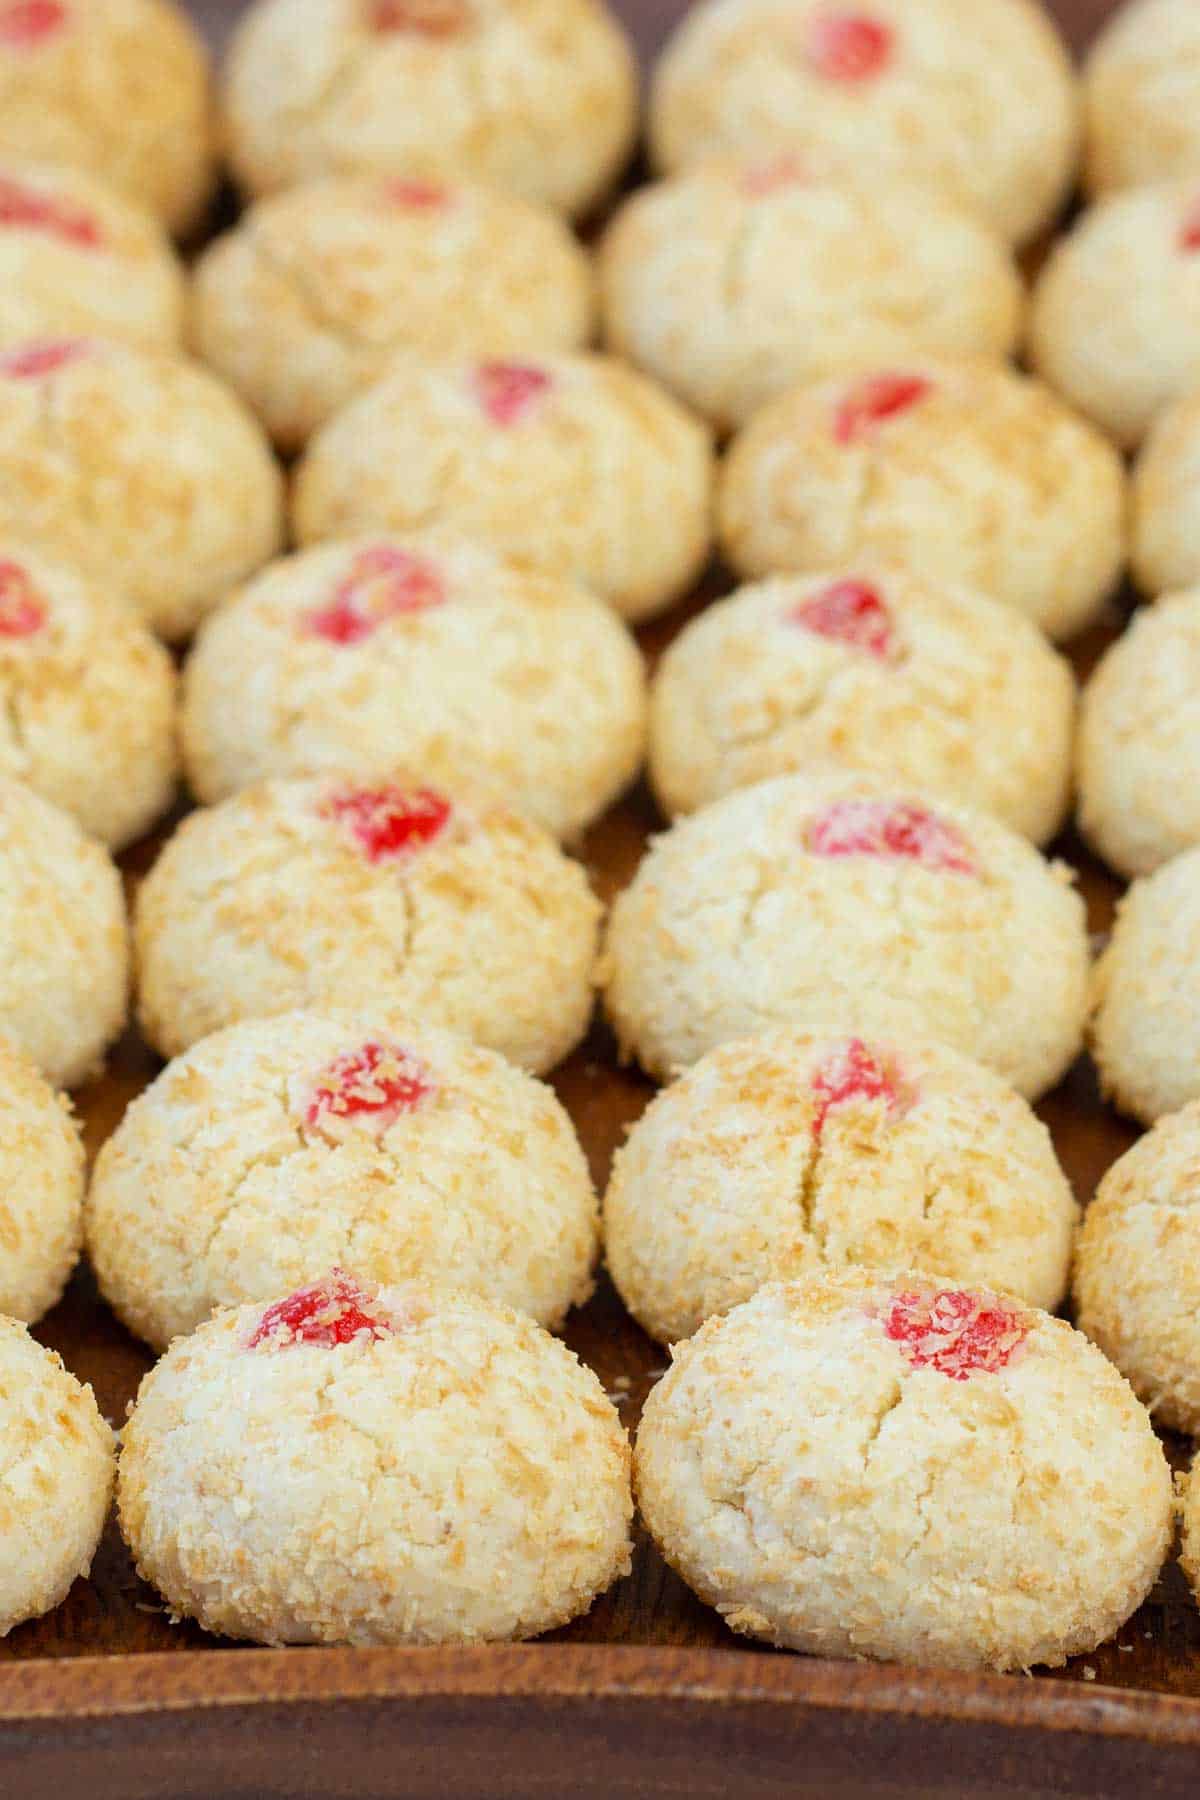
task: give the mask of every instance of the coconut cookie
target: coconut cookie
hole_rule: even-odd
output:
[[[990,812],[1038,843],[1050,839],[1061,825],[1068,801],[1075,690],[1070,669],[1032,624],[968,588],[938,584],[899,571],[851,567],[817,576],[780,577],[757,584],[704,611],[674,640],[659,665],[652,692],[650,768],[660,805],[674,816],[765,778],[830,761],[853,764]]]
[[[393,361],[388,375],[334,418],[315,438],[297,472],[293,501],[294,532],[301,543],[374,529],[400,531],[434,526],[470,537],[533,568],[589,585],[632,621],[660,611],[688,589],[708,559],[713,450],[707,429],[649,380],[611,357],[541,356],[536,361],[427,359],[404,354]]]
[[[1067,195],[1076,161],[1078,126],[1075,82],[1067,53],[1046,11],[1029,0],[784,0],[709,0],[689,11],[657,66],[650,106],[651,148],[658,165],[671,170],[714,155],[791,155],[820,169],[849,164],[917,179],[974,209],[1010,240],[1027,240],[1048,224]]]
[[[69,167],[15,161],[0,157],[0,347],[16,346],[45,335],[77,336],[92,333],[155,348],[173,348],[180,340],[183,328],[184,282],[181,268],[157,220],[91,176]]]
[[[124,1026],[128,986],[128,952],[125,911],[120,877],[106,850],[81,830],[72,818],[19,782],[0,777],[0,1037],[29,1057],[56,1086],[74,1087],[99,1069],[105,1050]]]
[[[335,768],[377,778],[403,765],[436,782],[484,781],[498,787],[521,810],[558,836],[573,836],[602,812],[638,772],[645,735],[645,683],[640,654],[619,619],[596,597],[560,579],[522,570],[462,541],[374,536],[317,548],[274,564],[207,621],[187,666],[182,730],[192,791],[208,803],[265,777]]]
[[[1086,1212],[1078,1244],[1073,1287],[1077,1322],[1127,1378],[1161,1426],[1195,1435],[1200,1429],[1200,1194],[1200,1106],[1193,1104],[1163,1119],[1107,1172]]]
[[[57,1303],[77,1260],[82,1240],[85,1171],[83,1145],[69,1105],[45,1080],[27,1058],[0,1041],[0,1314],[34,1324]]]
[[[612,910],[602,966],[606,1005],[621,1044],[651,1073],[666,1077],[724,1041],[784,1025],[896,1042],[927,1036],[992,1068],[1029,1098],[1058,1081],[1077,1052],[1082,1034],[1088,963],[1083,907],[1063,867],[1047,865],[1026,841],[986,816],[868,777],[834,774],[781,777],[725,798],[682,821],[657,840]]]
[[[474,185],[348,177],[314,182],[257,204],[199,260],[193,289],[192,332],[198,352],[238,390],[281,446],[297,449],[333,412],[383,373],[391,356],[404,348],[443,356],[484,352],[501,356],[582,347],[592,333],[593,281],[589,259],[558,215],[510,196]]]
[[[0,1316],[0,1465],[4,1470],[4,1496],[0,1511],[0,1637],[16,1626],[48,1612],[65,1599],[75,1579],[87,1576],[108,1512],[114,1479],[114,1436],[99,1412],[91,1387],[76,1381],[56,1354],[37,1343],[17,1320]]]
[[[196,225],[208,202],[215,176],[207,51],[184,10],[161,0],[0,0],[0,157],[36,157],[81,168],[104,179],[180,233]]]
[[[636,362],[722,429],[741,425],[760,405],[795,383],[920,353],[1007,355],[1014,347],[1022,314],[1023,288],[1010,253],[983,223],[947,199],[894,181],[833,181],[808,174],[796,158],[716,164],[638,191],[619,212],[605,239],[601,270],[606,335],[611,348]]]
[[[513,1305],[553,1328],[590,1295],[598,1238],[597,1206],[588,1169],[569,1119],[551,1091],[487,1051],[426,1027],[368,1017],[295,1013],[232,1027],[193,1046],[134,1101],[98,1158],[88,1201],[88,1252],[103,1294],[123,1322],[157,1349],[197,1326],[215,1307],[272,1298],[351,1258],[364,1277],[387,1284],[418,1277]]]
[[[1131,571],[1141,590],[1152,598],[1169,590],[1200,584],[1200,395],[1188,395],[1164,410],[1150,430],[1134,466],[1131,491],[1132,509]]]
[[[436,180],[473,178],[571,213],[584,213],[609,191],[627,160],[636,129],[637,82],[633,56],[621,29],[598,0],[348,0],[256,0],[235,34],[223,80],[226,135],[235,174],[245,189],[261,195],[324,174],[360,173]]]
[[[1052,637],[1067,638],[1091,622],[1118,580],[1124,557],[1125,486],[1122,462],[1111,445],[1038,382],[981,360],[939,361],[925,358],[865,374],[798,387],[763,409],[734,442],[724,468],[718,508],[721,541],[728,559],[742,575],[834,567],[869,558],[912,566],[928,581],[968,584],[1025,614]]]
[[[1079,822],[1085,836],[1107,863],[1126,877],[1148,874],[1163,863],[1200,842],[1200,800],[1190,775],[1200,769],[1200,589],[1169,596],[1136,614],[1128,630],[1108,649],[1084,691],[1078,748]]]
[[[941,1048],[912,1040],[898,1046],[794,1029],[728,1043],[712,1051],[651,1103],[616,1158],[605,1202],[605,1261],[625,1304],[652,1337],[668,1343],[691,1336],[713,1312],[724,1312],[769,1282],[854,1263],[877,1269],[920,1267],[959,1282],[997,1284],[1031,1304],[1054,1310],[1065,1293],[1077,1209],[1046,1130],[1021,1098],[989,1071]]]
[[[970,1670],[1054,1666],[1109,1639],[1145,1598],[1163,1563],[1173,1532],[1172,1475],[1145,1411],[1119,1373],[1079,1331],[1013,1298],[912,1274],[891,1277],[855,1270],[772,1285],[674,1350],[673,1366],[647,1401],[636,1447],[635,1476],[641,1513],[666,1560],[740,1633],[804,1652]]]
[[[494,1302],[413,1285],[374,1290],[339,1271],[277,1302],[225,1311],[173,1346],[143,1382],[123,1439],[118,1494],[120,1524],[143,1576],[157,1586],[173,1611],[222,1634],[270,1643],[436,1644],[532,1638],[577,1616],[630,1565],[630,1457],[623,1429],[596,1376],[531,1320]]]
[[[1160,867],[1154,874],[1135,882],[1119,905],[1112,937],[1095,970],[1090,1046],[1104,1090],[1120,1109],[1148,1125],[1200,1095],[1200,850],[1191,850]]]
[[[139,891],[136,920],[140,1018],[147,1038],[168,1057],[223,1026],[310,1006],[386,1007],[455,1031],[538,1073],[554,1065],[580,1040],[588,1024],[599,907],[582,868],[566,857],[540,828],[491,800],[396,781],[368,784],[335,776],[265,783],[184,820]]]
[[[1144,185],[1163,179],[1191,175],[1200,179],[1200,22],[1192,0],[1125,0],[1095,40],[1084,65],[1085,156],[1084,183],[1093,192]]]
[[[1034,289],[1030,317],[1029,351],[1035,369],[1122,447],[1137,446],[1164,408],[1200,383],[1200,173],[1194,178],[1114,194],[1085,211],[1069,234],[1060,239]]]
[[[0,353],[0,537],[22,538],[130,598],[150,626],[167,639],[185,638],[227,588],[270,558],[282,536],[282,479],[261,429],[226,388],[196,364],[95,339],[46,339]]]
[[[93,836],[117,850],[144,834],[171,804],[176,785],[175,672],[170,656],[121,601],[69,568],[23,546],[0,542],[0,772],[23,782],[73,816]]]

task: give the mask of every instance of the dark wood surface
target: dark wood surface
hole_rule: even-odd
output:
[[[411,1796],[614,1795],[764,1796],[782,1791],[825,1796],[1195,1794],[1200,1773],[1200,1616],[1173,1561],[1147,1603],[1110,1645],[1043,1680],[977,1678],[819,1661],[758,1650],[734,1638],[640,1539],[632,1573],[574,1625],[535,1645],[464,1652],[262,1651],[221,1647],[191,1625],[171,1625],[155,1594],[139,1582],[111,1524],[89,1582],[78,1582],[63,1607],[0,1641],[0,1795],[179,1796],[244,1795]],[[99,1302],[86,1268],[38,1332],[95,1391],[107,1416],[119,1423],[149,1359]],[[603,1187],[613,1149],[653,1091],[637,1072],[617,1067],[610,1038],[599,1028],[555,1078]],[[665,1355],[632,1324],[605,1281],[593,1302],[571,1320],[566,1339],[597,1370],[631,1429]],[[1083,1201],[1135,1133],[1100,1104],[1089,1068],[1082,1063],[1041,1108],[1078,1195]],[[631,875],[656,815],[641,790],[591,833],[584,855],[605,898]],[[93,1152],[158,1065],[132,1034],[120,1046],[104,1079],[77,1097]],[[650,56],[686,0],[626,0],[618,6]],[[1116,886],[1069,841],[1059,848],[1079,868],[1094,932],[1107,930]],[[1056,8],[1077,44],[1083,43],[1112,0],[1065,0]],[[217,47],[239,9],[237,0],[199,0],[196,9]],[[1081,674],[1122,622],[1118,611],[1075,650]],[[652,657],[698,602],[642,634]],[[131,885],[153,853],[147,845],[127,859]],[[1187,1446],[1167,1446],[1181,1464]],[[715,572],[705,593],[722,591]]]

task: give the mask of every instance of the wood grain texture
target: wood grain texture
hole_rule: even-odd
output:
[[[729,1795],[881,1796],[1195,1794],[1200,1763],[1200,1618],[1175,1563],[1115,1642],[1052,1679],[975,1678],[826,1662],[756,1650],[735,1639],[641,1540],[632,1573],[576,1624],[535,1645],[464,1652],[267,1651],[221,1648],[191,1625],[172,1626],[110,1526],[89,1583],[78,1583],[62,1608],[0,1642],[0,1793],[26,1797],[253,1796],[540,1796]],[[101,1307],[86,1269],[37,1333],[95,1388],[103,1410],[118,1422],[150,1358]],[[555,1078],[602,1186],[613,1151],[654,1090],[636,1071],[617,1067],[610,1038],[600,1027]],[[567,1340],[598,1372],[631,1427],[664,1360],[603,1285],[591,1304],[571,1320]],[[1041,1108],[1076,1191],[1084,1201],[1135,1132],[1101,1106],[1089,1068],[1081,1064]],[[658,819],[642,789],[591,833],[583,852],[599,891],[607,898],[629,877]],[[101,1081],[77,1098],[93,1152],[159,1065],[131,1035]],[[685,0],[627,0],[618,5],[648,58],[685,8]],[[1106,931],[1117,888],[1070,840],[1061,852],[1079,868],[1094,931]],[[1111,0],[1064,0],[1056,9],[1077,46],[1111,8]],[[704,598],[729,585],[714,571],[702,595],[641,635],[652,657]],[[195,9],[214,45],[224,44],[240,0],[198,0]],[[1118,611],[1075,650],[1083,674],[1122,622]],[[148,844],[126,859],[131,885],[154,854]]]

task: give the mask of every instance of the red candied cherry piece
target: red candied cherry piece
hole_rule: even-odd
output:
[[[385,194],[393,204],[406,210],[421,211],[434,211],[443,209],[449,204],[450,194],[447,188],[436,183],[409,179],[396,179],[385,184]]]
[[[11,0],[10,4],[0,6],[0,45],[20,49],[35,48],[57,33],[67,21],[67,8],[58,0]]]
[[[34,635],[46,624],[47,608],[26,570],[14,561],[4,560],[0,562],[0,638],[15,639]]]
[[[394,1328],[390,1320],[375,1308],[371,1297],[345,1272],[336,1268],[326,1279],[298,1291],[267,1308],[246,1347],[252,1350],[264,1344],[306,1344],[328,1349],[345,1344],[364,1333],[379,1341],[393,1334]]]
[[[913,1103],[913,1096],[905,1089],[898,1070],[861,1040],[853,1038],[829,1053],[812,1075],[811,1088],[816,1107],[812,1130],[815,1137],[821,1137],[829,1112],[853,1102],[883,1101],[890,1120],[903,1117]]]
[[[427,1068],[413,1055],[402,1048],[369,1041],[359,1049],[339,1056],[318,1076],[303,1116],[306,1125],[313,1129],[336,1121],[360,1121],[383,1130],[403,1113],[415,1110],[435,1089]]]
[[[835,802],[810,822],[805,835],[807,849],[814,855],[831,858],[866,856],[912,861],[928,869],[966,875],[978,874],[969,844],[952,824],[918,805],[884,799],[856,798]]]
[[[85,354],[85,345],[79,340],[50,340],[25,345],[0,356],[0,375],[10,379],[38,379],[52,374]]]
[[[811,68],[823,78],[848,85],[856,85],[873,80],[883,73],[891,59],[896,37],[890,25],[866,14],[829,11],[817,15],[810,23],[806,45],[807,59]]]
[[[743,170],[741,178],[741,189],[748,197],[756,199],[766,197],[788,187],[801,184],[807,177],[800,159],[792,155],[783,155],[769,162],[752,166]]]
[[[83,248],[96,249],[102,242],[102,235],[96,220],[84,210],[66,201],[51,198],[8,178],[0,177],[0,227],[22,227],[43,232]]]
[[[378,863],[396,860],[429,847],[447,828],[453,814],[449,801],[429,788],[407,792],[391,785],[372,788],[344,789],[331,796],[322,810],[346,829],[369,862]]]
[[[800,603],[788,615],[789,621],[808,631],[871,655],[880,660],[888,660],[894,653],[895,647],[891,614],[879,591],[869,584],[855,579],[844,579],[836,582]]]
[[[372,0],[370,11],[371,29],[379,34],[410,33],[434,39],[450,39],[465,30],[469,22],[469,10],[463,0]]]
[[[492,423],[506,427],[520,423],[533,412],[538,402],[552,389],[553,379],[547,372],[535,366],[510,362],[492,361],[480,365],[475,372],[474,379],[477,399]]]
[[[308,614],[303,624],[308,633],[340,646],[352,646],[369,637],[386,619],[428,610],[446,602],[444,582],[431,562],[398,546],[377,545],[357,554],[347,575],[340,581],[329,604]]]
[[[877,428],[906,412],[929,395],[933,384],[923,376],[898,373],[871,377],[844,395],[836,410],[834,421],[834,436],[839,444],[850,445],[872,436]]]
[[[1196,197],[1190,205],[1179,231],[1179,248],[1186,252],[1193,252],[1200,249],[1200,197]]]
[[[1033,1321],[1025,1314],[995,1298],[947,1288],[934,1292],[905,1291],[895,1296],[883,1323],[886,1336],[898,1345],[913,1368],[931,1368],[953,1380],[964,1381],[981,1372],[997,1373],[1006,1368],[1029,1334]]]

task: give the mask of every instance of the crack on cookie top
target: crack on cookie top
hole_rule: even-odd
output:
[[[929,870],[975,877],[980,873],[969,843],[954,825],[921,805],[904,801],[858,797],[837,801],[808,821],[803,839],[810,854],[828,859],[866,856],[914,862]]]
[[[895,660],[898,651],[891,612],[877,587],[862,580],[850,578],[834,582],[791,608],[787,615],[789,621],[805,630],[883,661]]]
[[[515,426],[529,419],[553,387],[553,378],[548,372],[534,365],[508,361],[493,360],[480,364],[474,372],[473,383],[478,402],[492,423],[505,427]]]
[[[368,638],[388,619],[430,610],[445,603],[447,593],[440,572],[430,560],[398,546],[383,544],[360,551],[335,589],[331,602],[304,615],[303,628],[306,633],[342,647],[354,646]]]
[[[304,1126],[336,1141],[363,1130],[381,1136],[402,1114],[414,1112],[436,1093],[436,1085],[427,1066],[414,1053],[399,1045],[370,1039],[356,1049],[345,1051],[307,1083],[299,1105]]]
[[[450,801],[430,788],[408,790],[389,784],[367,787],[341,787],[326,796],[321,804],[321,815],[335,822],[349,837],[358,851],[372,864],[391,862],[413,856],[428,848],[447,831],[454,813]]]
[[[36,380],[50,376],[72,363],[82,359],[88,352],[88,344],[82,339],[59,339],[29,342],[0,355],[0,377],[17,380]]]
[[[0,175],[0,228],[26,229],[57,238],[78,248],[97,249],[103,245],[103,235],[96,219],[83,208],[63,198],[56,198],[9,177]]]
[[[43,629],[47,622],[49,609],[28,571],[21,564],[9,559],[0,559],[0,639],[23,639],[35,635]]]
[[[892,59],[895,46],[895,32],[887,22],[864,13],[829,10],[817,13],[809,22],[805,42],[806,58],[810,68],[823,79],[854,87],[873,81],[885,72]]]
[[[868,440],[885,425],[915,407],[933,392],[933,383],[923,375],[895,372],[871,376],[844,392],[835,409],[833,423],[834,437],[839,444],[849,446]]]
[[[378,1342],[395,1334],[396,1322],[376,1304],[375,1299],[346,1272],[336,1267],[327,1277],[267,1307],[246,1345],[247,1351],[267,1347],[275,1349],[301,1344],[323,1348],[334,1348],[364,1337]]]
[[[10,0],[10,4],[0,5],[0,46],[19,50],[36,49],[58,34],[67,23],[68,10],[61,0]]]
[[[931,1369],[953,1380],[964,1381],[981,1373],[997,1374],[1008,1367],[1032,1330],[1032,1316],[993,1295],[958,1289],[913,1289],[896,1292],[882,1318],[884,1331],[914,1369]]]
[[[915,1090],[906,1079],[898,1060],[891,1053],[874,1048],[858,1038],[850,1038],[827,1052],[811,1075],[811,1090],[815,1106],[812,1130],[814,1136],[820,1139],[830,1112],[850,1106],[881,1104],[888,1120],[895,1121],[905,1116],[916,1102]]]

